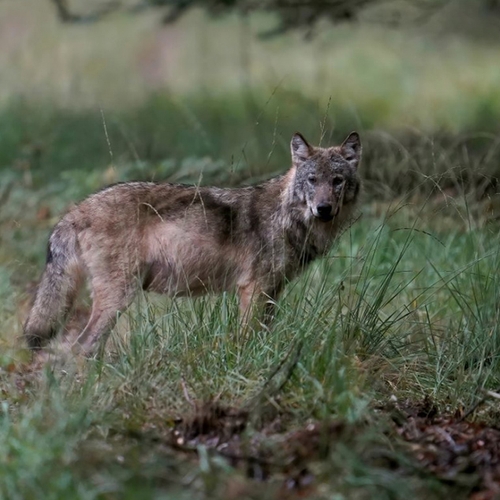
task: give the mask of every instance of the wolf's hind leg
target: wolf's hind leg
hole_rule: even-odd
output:
[[[94,354],[99,340],[103,335],[107,336],[115,325],[117,321],[119,314],[128,308],[136,293],[137,288],[132,286],[131,282],[106,280],[101,277],[92,283],[92,297],[93,301],[91,314],[87,324],[81,333],[73,344],[74,348],[88,356]]]

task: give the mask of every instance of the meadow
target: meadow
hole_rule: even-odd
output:
[[[77,28],[57,25],[49,10],[32,1],[29,15],[13,1],[1,5],[5,26],[19,25],[1,44],[0,141],[0,499],[313,498],[317,499],[494,498],[500,481],[497,426],[500,379],[499,283],[498,118],[500,110],[498,47],[463,38],[345,26],[305,43],[298,34],[268,41],[255,36],[270,20],[253,17],[241,45],[224,43],[242,30],[237,18],[207,21],[197,11],[166,32],[151,31],[155,21],[150,14],[133,20],[119,16],[103,24]],[[233,294],[190,300],[143,295],[120,320],[101,359],[60,361],[33,369],[22,340],[22,323],[44,263],[49,230],[69,206],[108,183],[133,179],[228,185],[255,183],[288,168],[290,135],[298,129],[313,143],[333,144],[355,128],[362,134],[364,194],[357,221],[346,230],[330,254],[285,288],[272,329],[243,336],[237,321],[237,303]],[[78,329],[89,300],[84,297],[70,328]],[[177,50],[157,55],[166,36]],[[212,63],[222,50],[222,67]],[[154,62],[168,58],[168,69]]]

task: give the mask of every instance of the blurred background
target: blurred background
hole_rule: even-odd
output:
[[[252,169],[256,161],[283,168],[290,135],[297,128],[317,143],[353,129],[385,131],[400,138],[406,134],[497,132],[500,109],[500,6],[491,0],[398,2],[366,1],[305,2],[268,0],[255,3],[248,0],[164,1],[123,0],[113,3],[98,0],[0,0],[0,169],[8,168],[30,155],[36,157],[32,175],[40,168],[57,175],[64,169],[102,167],[111,162],[209,156]],[[106,121],[109,142],[103,127]]]
[[[490,210],[500,168],[498,154],[500,103],[500,3],[493,0],[351,1],[237,0],[0,0],[0,209],[10,248],[34,235],[29,220],[36,220],[42,241],[52,223],[72,203],[105,184],[134,178],[236,185],[265,178],[289,167],[289,139],[296,129],[314,144],[331,145],[356,128],[362,135],[365,147],[363,170],[367,200],[389,200],[402,196],[438,196],[471,193],[475,201],[488,199]],[[37,244],[23,251],[29,261],[42,262]]]

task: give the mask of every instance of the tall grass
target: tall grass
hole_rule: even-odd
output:
[[[276,415],[282,415],[284,430],[293,429],[312,419],[344,421],[357,431],[342,435],[327,456],[318,462],[316,476],[327,495],[335,491],[349,498],[402,498],[414,489],[427,498],[435,488],[444,488],[424,475],[420,480],[396,444],[390,445],[382,430],[386,424],[372,413],[371,407],[393,400],[432,398],[443,411],[463,411],[472,407],[485,389],[497,389],[500,382],[498,314],[499,240],[494,225],[475,226],[473,214],[455,208],[454,227],[432,217],[437,208],[431,204],[386,204],[381,216],[367,206],[363,217],[347,231],[329,257],[313,265],[303,276],[289,285],[279,302],[275,324],[270,331],[257,330],[245,338],[238,329],[236,298],[229,294],[211,298],[171,300],[143,296],[130,310],[110,338],[103,361],[84,362],[67,361],[63,367],[31,377],[20,377],[10,367],[19,346],[8,329],[2,328],[4,351],[1,385],[5,400],[0,421],[2,492],[4,498],[128,498],[139,492],[146,498],[160,498],[168,492],[184,497],[223,497],[234,480],[246,483],[240,472],[221,459],[199,450],[200,463],[176,454],[164,444],[176,419],[193,413],[193,406],[214,399],[227,406],[252,409],[255,427],[248,437]],[[375,457],[382,448],[400,465],[393,473]],[[275,477],[266,491],[254,485],[261,498],[274,498],[280,481]],[[496,407],[485,405],[482,418],[495,418]],[[10,308],[2,303],[2,314],[7,318]],[[285,374],[290,359],[294,364],[292,373]],[[340,477],[331,476],[332,467],[340,471]],[[6,270],[15,271],[16,264],[6,265]]]

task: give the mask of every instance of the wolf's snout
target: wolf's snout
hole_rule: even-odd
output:
[[[318,216],[321,220],[328,221],[332,219],[333,217],[333,208],[331,204],[327,203],[319,203],[316,208]]]

